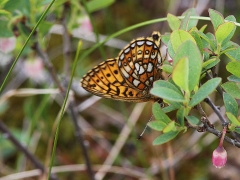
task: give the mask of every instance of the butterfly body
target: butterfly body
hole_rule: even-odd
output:
[[[154,101],[158,101],[160,99],[152,95],[149,92],[153,85],[153,82],[161,78],[161,72],[160,67],[162,63],[162,59],[159,48],[160,44],[160,32],[153,32],[152,37],[143,38],[139,38],[131,42],[120,52],[118,57],[113,59],[109,59],[103,62],[96,66],[91,70],[82,78],[81,82],[81,86],[86,90],[95,95],[107,98],[118,100],[136,102]]]

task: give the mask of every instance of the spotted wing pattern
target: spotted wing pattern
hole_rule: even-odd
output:
[[[86,90],[98,96],[119,100],[137,102],[142,102],[151,100],[156,101],[160,99],[152,95],[149,92],[152,87],[154,80],[160,79],[161,73],[159,67],[161,64],[161,55],[159,50],[160,42],[160,32],[153,32],[152,37],[146,38],[139,38],[133,41],[120,52],[118,57],[114,59],[109,59],[103,62],[96,66],[91,70],[82,78],[81,82],[81,86]]]
[[[118,62],[118,66],[123,76],[127,81],[129,85],[142,91],[148,93],[153,84],[154,81],[160,78],[159,66],[161,65],[162,59],[159,48],[160,42],[160,32],[153,32],[152,37],[146,38],[140,38],[131,42],[131,43],[120,52]]]

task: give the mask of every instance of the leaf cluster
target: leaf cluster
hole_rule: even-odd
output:
[[[205,25],[197,29],[198,20],[190,17],[198,16],[194,9],[190,9],[183,13],[184,18],[181,20],[172,14],[168,14],[167,20],[172,32],[162,36],[162,40],[168,48],[168,52],[172,60],[171,66],[166,61],[162,67],[163,71],[171,75],[169,79],[156,81],[151,91],[152,94],[163,99],[168,106],[162,109],[155,103],[153,107],[153,113],[156,121],[150,122],[149,126],[154,129],[163,133],[154,140],[153,144],[156,145],[162,144],[176,137],[178,133],[187,129],[187,125],[196,126],[200,122],[197,117],[191,115],[191,110],[200,104],[206,98],[218,88],[223,89],[224,93],[221,94],[223,99],[226,110],[226,114],[230,123],[229,130],[239,132],[240,120],[238,116],[238,106],[236,99],[240,99],[240,53],[239,45],[231,41],[236,29],[236,20],[234,16],[229,16],[224,19],[220,13],[209,8],[209,15],[214,29],[214,33],[203,33],[207,26]],[[230,60],[226,66],[227,71],[232,74],[228,78],[229,81],[221,84],[222,78],[217,76],[213,73],[214,67],[220,63],[222,55],[226,55]],[[176,119],[170,119],[166,113],[176,110]],[[207,80],[203,80],[208,76],[213,77]]]

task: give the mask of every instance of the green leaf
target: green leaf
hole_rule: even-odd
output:
[[[240,134],[240,127],[237,127],[233,130],[236,132],[239,134]]]
[[[232,15],[230,15],[226,17],[225,20],[232,21],[232,22],[236,22],[236,18]]]
[[[224,23],[224,19],[221,13],[217,12],[216,10],[210,9],[209,10],[209,15],[211,19],[215,32],[219,26]]]
[[[198,30],[203,33],[207,26],[207,24],[204,25]]]
[[[240,89],[235,82],[227,82],[221,85],[224,90],[229,94],[235,98],[240,99]]]
[[[235,82],[240,83],[240,78],[237,77],[233,75],[232,75],[227,78],[230,82],[231,81]]]
[[[157,131],[162,131],[167,125],[167,124],[161,121],[152,121],[147,124],[150,128],[151,128]]]
[[[167,133],[171,131],[176,131],[176,126],[174,121],[172,121],[163,129],[163,133]]]
[[[200,123],[199,119],[194,116],[186,116],[186,118],[191,125],[195,125],[194,126],[199,124]]]
[[[177,30],[180,26],[181,22],[180,19],[179,19],[175,16],[169,13],[168,12],[167,19],[168,23],[172,31]]]
[[[194,38],[196,42],[201,54],[203,53],[203,44],[201,39],[199,35],[196,31],[192,31],[191,34]]]
[[[240,122],[238,120],[232,113],[228,112],[226,112],[226,114],[228,118],[232,125],[233,124],[236,126],[240,126]]]
[[[228,51],[225,53],[229,58],[233,60],[240,61],[240,47],[239,47],[237,48],[236,48],[232,50]]]
[[[185,100],[182,94],[179,93],[169,88],[161,87],[153,87],[150,91],[151,94],[156,96],[159,97],[160,97],[167,100],[177,102],[184,102]]]
[[[191,41],[186,41],[180,46],[174,58],[174,62],[176,65],[176,61],[177,62],[184,57],[188,57],[189,62],[188,71],[189,71],[188,76],[188,87],[189,91],[192,91],[199,82],[199,80],[202,68],[202,57],[200,52],[196,44]],[[186,70],[183,69],[183,71],[186,71]],[[185,72],[181,72],[183,73]]]
[[[196,41],[195,40],[189,32],[182,30],[176,30],[174,31],[173,31],[170,37],[170,41],[171,41],[174,52],[176,52],[181,44],[184,42],[189,40],[196,44]]]
[[[161,69],[165,72],[169,74],[171,74],[173,70],[173,66],[172,66],[168,64],[163,64],[161,67]]]
[[[236,117],[238,116],[238,104],[234,98],[230,95],[226,93],[223,93],[223,98],[225,106],[226,112],[230,112],[231,113]]]
[[[173,105],[168,105],[170,106],[167,106],[162,109],[164,113],[167,113],[173,111],[177,109],[177,107]]]
[[[224,44],[229,41],[232,37],[235,31],[236,27],[234,23],[232,22],[225,22],[225,23],[220,25],[217,29],[215,33],[216,38],[217,42],[221,45]]]
[[[220,61],[218,57],[214,57],[208,60],[203,63],[203,70],[205,71],[217,65]]]
[[[176,85],[177,85],[182,89],[185,91],[189,91],[188,87],[189,85],[188,86],[189,70],[189,61],[187,57],[183,57],[183,58],[179,60],[175,66],[173,71],[172,78]]]
[[[227,71],[236,76],[239,78],[240,78],[240,61],[235,61],[237,62],[229,62],[226,67]]]
[[[181,90],[177,88],[175,84],[173,84],[173,81],[171,84],[171,80],[167,81],[163,80],[157,80],[159,81],[155,81],[153,87],[163,87],[171,89],[181,94],[183,93],[180,91]]]
[[[221,51],[226,51],[222,53],[225,53],[229,51],[231,51],[239,47],[240,46],[236,43],[232,41],[229,41],[223,45],[221,49]]]
[[[170,40],[170,34],[163,34],[165,35],[161,35],[161,40],[166,46]]]
[[[154,103],[152,107],[152,112],[156,120],[164,122],[166,124],[170,123],[171,121],[171,120],[163,111],[160,107],[161,106],[157,103]]]
[[[165,143],[173,139],[177,136],[180,131],[171,131],[167,133],[165,133],[159,136],[153,141],[153,145],[160,145]]]
[[[192,107],[198,104],[199,103],[211,93],[212,93],[217,86],[218,86],[221,81],[221,78],[216,78],[212,79],[208,81],[200,87],[198,91],[193,95],[191,100],[189,104],[190,107]]]
[[[198,20],[196,19],[190,19],[190,16],[198,16],[198,15],[195,9],[193,8],[187,10],[181,15],[186,17],[182,20],[180,27],[180,29],[188,31],[192,28],[196,26],[198,22]]]
[[[92,1],[87,1],[87,5],[88,11],[91,13],[92,12],[106,8],[111,5],[116,1],[114,0],[100,0],[102,1],[96,0],[90,0]]]
[[[176,116],[178,121],[181,126],[184,126],[184,107],[182,106],[177,112]]]
[[[203,44],[205,40],[207,43],[204,43],[207,44],[208,47],[210,44],[211,49],[215,50],[214,49],[216,48],[214,43],[212,39],[211,39],[206,35],[203,33],[199,31],[200,32],[197,32],[202,39],[204,40],[203,42]]]

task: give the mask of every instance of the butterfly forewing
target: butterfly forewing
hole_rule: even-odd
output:
[[[156,101],[160,99],[151,95],[149,92],[152,87],[154,80],[160,79],[161,73],[159,67],[161,64],[161,55],[159,50],[160,42],[160,33],[156,32],[153,32],[152,37],[144,38],[139,38],[133,41],[122,50],[117,58],[107,60],[101,63],[88,72],[81,80],[81,86],[88,91],[98,96],[118,100],[138,102],[142,102],[152,100]]]

